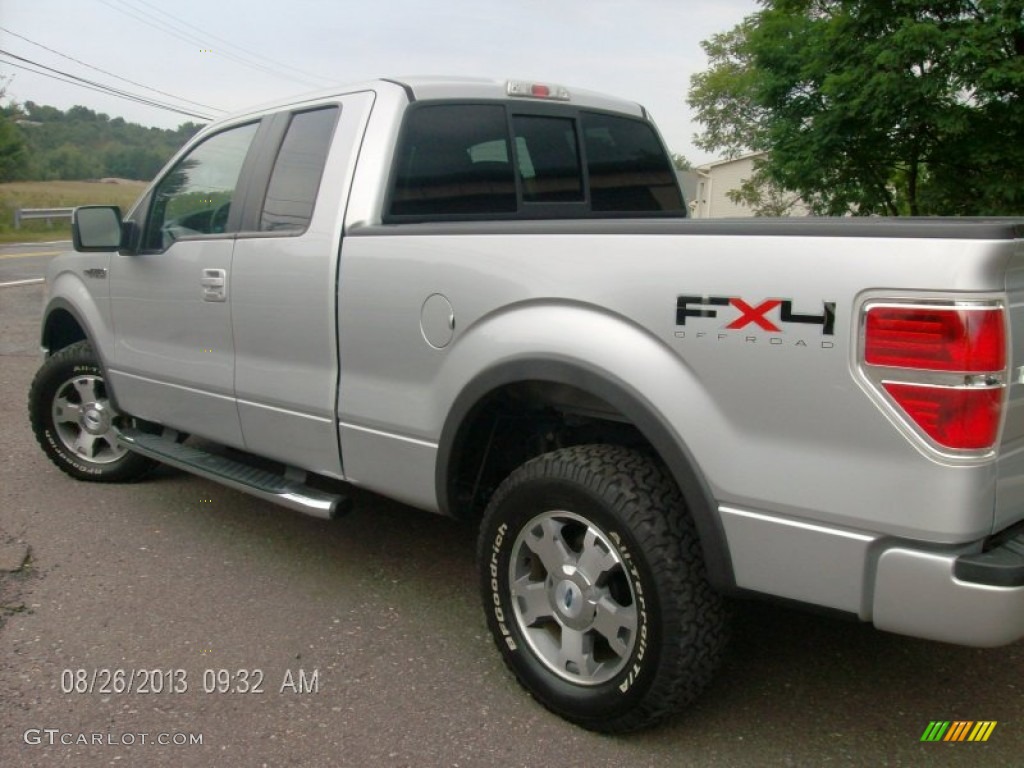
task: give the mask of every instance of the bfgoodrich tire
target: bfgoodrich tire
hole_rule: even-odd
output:
[[[36,438],[46,454],[60,469],[76,479],[100,482],[128,482],[139,478],[156,465],[152,460],[130,452],[117,443],[119,430],[131,419],[116,411],[109,398],[102,370],[89,343],[82,341],[68,346],[46,359],[34,378],[29,394],[29,415]]]
[[[641,453],[615,446],[591,445],[558,450],[530,461],[512,473],[496,492],[484,516],[479,543],[483,601],[490,629],[505,661],[522,685],[547,708],[586,729],[620,733],[650,726],[692,701],[709,683],[719,663],[726,637],[725,606],[708,583],[695,529],[677,487],[660,466]]]

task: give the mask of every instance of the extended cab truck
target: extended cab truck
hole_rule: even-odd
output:
[[[73,224],[77,252],[53,260],[41,339],[46,357],[29,393],[32,424],[43,449],[64,472],[83,480],[131,481],[157,461],[175,465],[309,513],[331,518],[345,507],[346,487],[361,486],[432,512],[481,520],[479,555],[483,603],[498,649],[517,677],[546,707],[590,729],[620,731],[646,726],[693,699],[713,675],[726,638],[726,596],[759,594],[838,611],[893,632],[980,647],[1014,642],[1024,634],[1024,226],[1022,220],[689,221],[662,142],[641,106],[541,83],[419,79],[375,82],[240,114],[208,126],[177,155],[123,220],[114,208],[79,208]]]

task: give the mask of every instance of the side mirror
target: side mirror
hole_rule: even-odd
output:
[[[73,241],[75,250],[80,252],[115,251],[120,247],[122,235],[122,225],[120,209],[115,206],[80,206],[73,211],[72,222]]]

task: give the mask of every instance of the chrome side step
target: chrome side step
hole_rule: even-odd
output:
[[[130,450],[153,459],[289,508],[318,518],[332,519],[348,510],[349,497],[313,488],[300,481],[295,480],[190,446],[179,443],[170,438],[126,428],[120,433],[119,442]]]

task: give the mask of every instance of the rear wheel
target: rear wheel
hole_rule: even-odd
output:
[[[695,530],[676,485],[654,461],[637,452],[615,446],[578,446],[543,455],[519,467],[499,488],[486,511],[479,544],[483,598],[490,628],[506,663],[525,687],[550,710],[586,728],[608,732],[627,731],[649,726],[696,698],[710,680],[719,663],[726,636],[725,605],[708,583]]]
[[[34,378],[30,391],[29,412],[34,433],[43,450],[59,468],[76,479],[105,482],[124,482],[139,478],[155,465],[154,461],[129,451],[118,443],[119,430],[133,420],[115,410],[110,400],[102,370],[89,342],[81,341],[64,348],[46,359]]]

